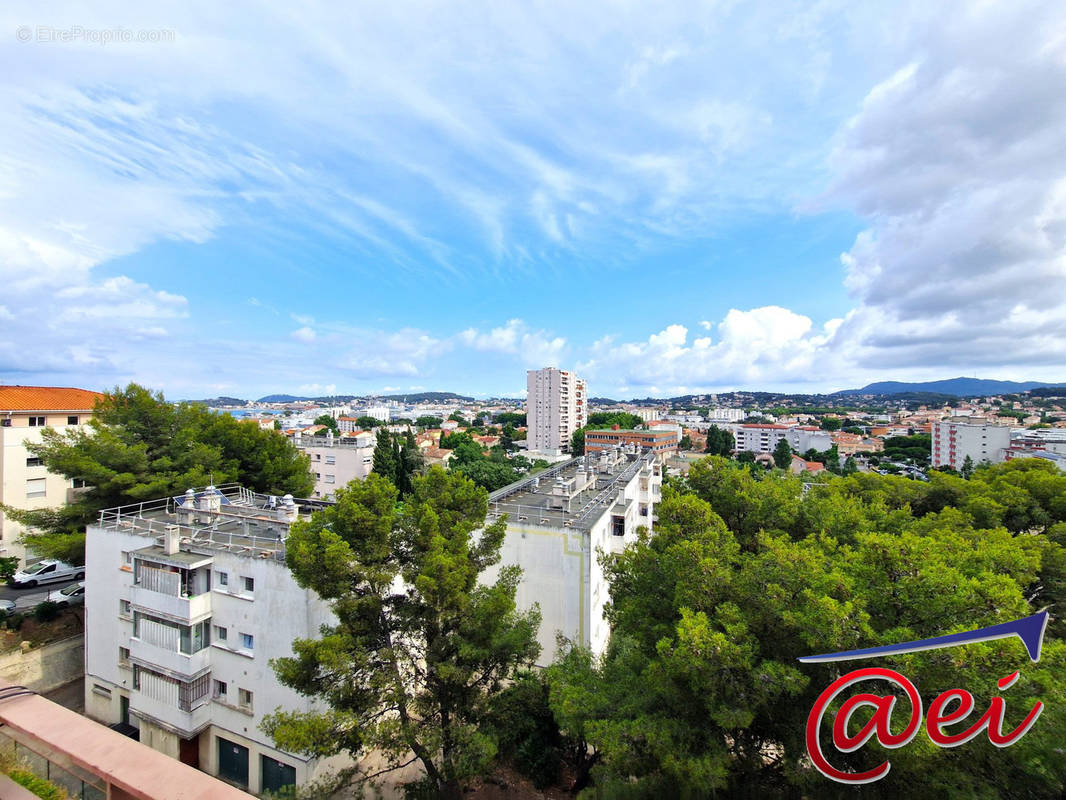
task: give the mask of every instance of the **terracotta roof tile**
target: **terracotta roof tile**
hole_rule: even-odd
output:
[[[97,400],[104,397],[102,393],[76,388],[20,386],[0,386],[0,411],[76,411],[93,410]]]

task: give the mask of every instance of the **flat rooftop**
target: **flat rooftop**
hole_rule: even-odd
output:
[[[190,554],[200,553],[226,552],[251,558],[269,558],[284,562],[286,540],[291,522],[331,503],[313,500],[258,494],[236,484],[192,490],[182,495],[118,507],[101,511],[99,520],[90,527],[139,534],[155,541],[146,542],[146,547],[161,543],[168,532],[176,532],[180,538],[180,548]],[[194,558],[190,555],[170,557],[171,558]],[[286,514],[287,501],[293,503]]]
[[[489,509],[486,522],[491,524],[502,514],[507,514],[509,522],[567,529],[588,530],[617,501],[617,493],[641,468],[650,464],[655,458],[654,454],[629,445],[616,447],[569,460],[491,493],[489,497]]]

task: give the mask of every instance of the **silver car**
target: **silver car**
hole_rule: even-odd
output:
[[[84,603],[84,599],[85,583],[82,581],[49,593],[47,600],[61,606],[67,606],[80,605]]]

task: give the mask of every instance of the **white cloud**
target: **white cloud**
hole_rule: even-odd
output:
[[[577,368],[592,379],[611,382],[630,391],[653,394],[666,390],[683,393],[694,387],[703,388],[799,383],[810,381],[812,369],[817,369],[823,378],[830,363],[829,352],[839,320],[832,321],[815,331],[810,318],[777,306],[767,306],[744,311],[732,308],[716,327],[717,341],[711,336],[690,338],[686,326],[674,324],[640,342],[615,343],[611,338],[603,338],[592,347],[592,357]]]
[[[293,331],[290,335],[295,340],[306,343],[314,342],[317,337],[315,330],[307,325]]]
[[[858,113],[841,130],[831,162],[836,174],[827,198],[853,207],[871,223],[842,257],[848,287],[859,304],[837,333],[853,347],[857,368],[913,369],[931,365],[957,369],[1066,365],[1066,148],[1066,61],[1055,45],[1066,33],[1066,17],[1060,4],[983,5],[960,8],[952,25],[928,32],[919,56],[869,91]]]
[[[476,351],[515,355],[519,357],[523,365],[531,366],[557,365],[566,352],[566,338],[555,336],[546,331],[531,329],[522,319],[511,319],[505,325],[496,327],[484,332],[471,328],[462,331],[455,337],[457,342]]]

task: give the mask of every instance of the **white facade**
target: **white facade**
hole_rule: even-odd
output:
[[[377,439],[371,432],[365,432],[344,438],[329,436],[322,437],[296,436],[291,441],[310,457],[310,472],[315,480],[314,498],[331,499],[336,488],[346,486],[351,480],[363,480],[372,470],[373,455]]]
[[[601,655],[608,644],[609,627],[603,616],[610,590],[597,554],[616,552],[635,541],[640,526],[652,530],[654,507],[661,497],[662,465],[658,457],[647,451],[641,456],[632,445],[587,455],[490,494],[489,523],[500,514],[508,514],[507,530],[501,550],[501,562],[481,575],[487,583],[495,580],[502,565],[518,565],[523,571],[515,600],[521,610],[538,604],[543,619],[537,636],[542,648],[538,664],[549,665],[556,655],[557,632]],[[589,506],[590,501],[603,495],[606,501]]]
[[[384,422],[390,421],[391,417],[391,412],[389,407],[381,405],[376,406],[369,406],[365,409],[361,409],[354,415],[357,417],[365,416],[374,418]]]
[[[821,452],[832,448],[832,440],[828,432],[806,427],[765,424],[737,425],[732,428],[735,438],[737,452],[749,451],[753,453],[772,453],[782,439],[786,440],[792,448],[802,454],[811,449]]]
[[[573,432],[587,423],[588,413],[585,381],[572,372],[547,367],[540,370],[527,371],[527,449],[553,454],[569,452]]]
[[[333,765],[278,750],[259,728],[263,716],[280,707],[293,711],[311,710],[313,702],[279,683],[269,663],[271,658],[291,655],[294,638],[318,638],[320,625],[336,623],[329,606],[312,591],[299,588],[284,562],[284,540],[290,516],[283,501],[273,509],[264,497],[243,493],[241,499],[232,495],[214,510],[189,515],[176,498],[103,513],[104,520],[87,528],[85,692],[86,714],[106,724],[125,723],[140,729],[140,742],[256,793],[271,787],[270,780],[302,784]],[[203,492],[188,506],[204,507],[210,492]],[[233,775],[232,771],[243,755],[245,775]]]
[[[95,398],[96,394],[82,390],[55,390],[48,387],[0,387],[0,502],[17,509],[33,510],[59,507],[67,503],[78,490],[70,479],[50,472],[27,449],[26,444],[41,442],[43,429],[49,426],[61,434],[89,422],[93,412],[93,400],[70,404],[67,393]],[[18,541],[24,532],[24,527],[0,512],[0,556],[20,558],[20,567],[26,556],[24,548]],[[33,409],[27,411],[25,402],[9,402],[5,404],[24,407],[19,410],[3,409],[5,393],[1,390],[20,390],[20,396],[29,395]]]
[[[709,422],[717,423],[724,422],[742,422],[746,417],[747,413],[743,409],[731,408],[715,408],[710,410],[705,419]]]
[[[632,408],[628,412],[640,418],[643,422],[647,422],[657,420],[661,418],[661,410],[654,408]]]
[[[936,467],[946,465],[957,470],[961,469],[968,455],[975,466],[983,462],[998,463],[1006,460],[1005,449],[1010,446],[1010,430],[1008,426],[980,424],[947,420],[932,423],[932,465]]]

